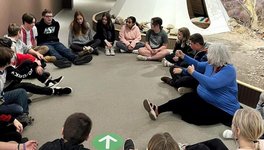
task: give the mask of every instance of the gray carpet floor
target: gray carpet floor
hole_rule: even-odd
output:
[[[169,113],[161,114],[156,121],[152,121],[144,109],[142,103],[145,98],[149,98],[153,102],[159,105],[179,96],[175,89],[161,82],[159,78],[165,75],[169,75],[168,68],[162,67],[161,62],[146,62],[136,61],[136,54],[123,54],[117,53],[116,56],[106,57],[102,50],[99,56],[94,56],[92,62],[88,64],[80,66],[75,66],[65,69],[57,69],[53,64],[48,64],[47,71],[51,72],[53,77],[57,77],[61,75],[65,77],[63,81],[59,86],[69,86],[73,88],[72,94],[65,96],[50,96],[32,95],[33,102],[30,106],[30,113],[35,119],[34,124],[25,129],[24,135],[32,139],[36,139],[40,145],[48,141],[61,137],[61,130],[66,117],[75,112],[83,112],[90,116],[93,122],[93,127],[89,140],[84,142],[85,146],[94,149],[91,143],[92,139],[99,134],[110,133],[114,133],[126,138],[132,138],[138,149],[145,149],[151,136],[159,132],[169,132],[178,142],[190,144],[213,138],[221,138],[221,134],[227,127],[220,124],[209,126],[196,126],[182,121],[179,116]],[[115,0],[75,0],[73,10],[63,10],[54,18],[60,21],[61,28],[60,33],[60,40],[67,46],[68,29],[70,22],[73,18],[74,11],[76,9],[82,10],[91,24],[91,16],[95,13],[104,10],[109,10],[114,4]],[[235,149],[235,142],[231,140],[223,140],[226,145],[231,149]],[[35,79],[32,82],[39,84]]]

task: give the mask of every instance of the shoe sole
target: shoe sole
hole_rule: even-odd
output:
[[[80,60],[74,63],[76,65],[82,65],[90,62],[90,60],[91,62],[93,58],[89,53],[89,55],[81,56],[86,58],[82,60]]]
[[[64,87],[70,89],[70,92],[68,93],[63,93],[66,95],[71,94],[73,90],[72,89],[71,87]]]
[[[185,88],[184,86],[184,89],[180,87],[180,89],[179,87],[177,91],[180,92],[178,93],[182,95],[193,92],[193,89],[189,88]]]
[[[55,62],[57,61],[53,62],[54,65],[59,68],[66,68],[71,67],[71,62],[65,62],[67,63],[63,62]]]
[[[143,102],[143,105],[145,109],[149,114],[149,117],[152,119],[150,120],[155,120],[158,118],[154,115],[155,113],[155,112],[151,107],[149,102],[146,98]]]

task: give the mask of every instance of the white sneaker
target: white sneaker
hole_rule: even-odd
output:
[[[146,61],[147,59],[147,57],[146,56],[138,55],[137,54],[137,59],[142,61]]]
[[[178,90],[179,94],[183,95],[184,94],[192,92],[194,90],[191,88],[184,87],[180,87],[176,90]]]
[[[132,53],[135,54],[139,54],[138,50],[133,50]]]
[[[162,65],[165,67],[171,67],[175,65],[171,63],[164,58],[162,60]]]
[[[110,55],[110,50],[107,48],[105,48],[105,54],[106,56],[110,56],[111,54]]]
[[[122,49],[120,49],[121,54],[122,53],[126,53],[126,51]]]
[[[164,57],[162,60],[162,66],[165,67],[166,67],[166,59]]]
[[[232,130],[227,129],[227,131],[226,129],[223,133],[223,138],[228,139],[233,139],[234,137],[233,138],[233,134]]]
[[[83,50],[88,52],[91,53],[92,53],[94,49],[92,47],[88,46],[84,46],[83,49]]]
[[[110,50],[110,54],[111,56],[115,56],[115,49],[112,47]]]

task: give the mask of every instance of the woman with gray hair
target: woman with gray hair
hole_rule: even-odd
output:
[[[154,105],[148,100],[144,100],[143,105],[152,120],[156,120],[158,115],[161,113],[171,111],[176,114],[179,114],[182,118],[186,122],[198,125],[208,125],[220,123],[223,123],[224,125],[231,126],[232,120],[234,114],[240,107],[237,97],[238,89],[236,79],[236,72],[234,67],[231,63],[230,55],[228,51],[226,46],[222,44],[212,44],[208,50],[208,62],[199,62],[186,55],[180,50],[176,51],[176,55],[182,59],[190,64],[187,69],[183,70],[183,74],[189,74],[199,81],[199,84],[196,91],[182,95],[183,96],[171,100],[166,103],[159,106]]]

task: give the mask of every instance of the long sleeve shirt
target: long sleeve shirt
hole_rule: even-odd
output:
[[[84,34],[79,35],[75,35],[73,32],[72,27],[70,28],[68,38],[68,46],[70,46],[74,43],[75,44],[85,44],[93,40],[92,32],[90,26],[88,22],[87,23],[88,29],[86,33]]]
[[[207,102],[224,111],[231,115],[234,115],[235,111],[240,108],[240,105],[237,98],[238,93],[238,89],[236,79],[236,72],[234,67],[230,64],[228,64],[224,66],[217,72],[214,71],[214,67],[207,62],[199,62],[186,55],[185,54],[184,60],[188,62],[189,64],[193,64],[195,66],[195,70],[192,75],[195,79],[199,81],[199,84],[197,88],[197,92],[200,97]]]
[[[119,37],[120,41],[124,43],[126,46],[131,45],[132,48],[134,48],[137,42],[138,43],[141,39],[141,35],[140,30],[137,25],[134,25],[130,30],[127,26],[126,28],[126,25],[123,25],[121,28],[120,32],[119,33]]]

